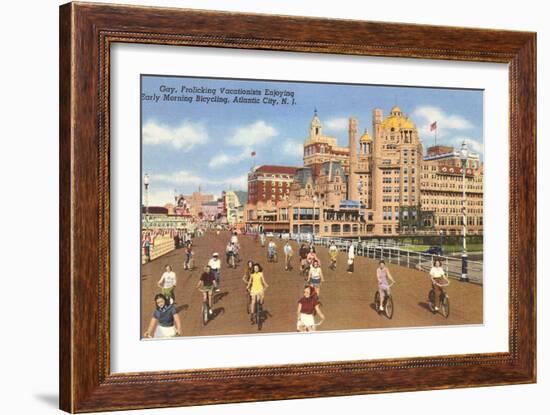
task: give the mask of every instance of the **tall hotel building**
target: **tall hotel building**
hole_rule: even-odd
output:
[[[372,137],[366,129],[358,139],[358,119],[349,118],[347,145],[338,145],[337,139],[323,134],[323,125],[316,111],[313,117],[304,144],[303,167],[260,166],[249,174],[249,199],[245,211],[245,220],[249,226],[275,231],[287,231],[297,233],[314,233],[321,236],[349,237],[392,236],[407,234],[460,234],[462,227],[462,173],[461,160],[454,148],[441,146],[430,147],[425,155],[415,124],[396,105],[385,118],[380,108],[372,111]],[[468,234],[481,234],[483,227],[483,169],[478,154],[469,153],[466,175]]]

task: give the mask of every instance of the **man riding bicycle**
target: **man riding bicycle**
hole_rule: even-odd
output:
[[[212,295],[213,291],[216,286],[215,276],[210,267],[208,265],[204,267],[204,271],[201,276],[197,284],[197,288],[202,292],[203,296],[203,302],[208,301],[209,307],[209,314],[212,314]]]
[[[267,250],[268,252],[268,259],[271,261],[273,261],[275,257],[276,253],[277,246],[273,240],[270,240],[268,244]]]
[[[290,241],[286,241],[286,242],[283,249],[284,250],[285,258],[285,270],[287,270],[287,271],[291,269],[291,261],[293,254],[293,249],[290,243]]]

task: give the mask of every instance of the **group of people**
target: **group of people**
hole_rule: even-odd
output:
[[[297,331],[313,331],[325,320],[320,301],[321,285],[325,280],[320,261],[313,244],[303,243],[299,247],[300,270],[305,280],[302,296],[297,303]],[[157,284],[161,291],[154,298],[156,307],[144,337],[166,337],[181,335],[181,323],[176,311],[175,289],[177,282],[176,275],[171,266],[167,264],[162,275]],[[260,263],[249,259],[246,263],[242,279],[250,297],[249,308],[250,319],[253,324],[256,301],[264,302],[265,292],[269,286]],[[204,302],[208,302],[210,315],[212,313],[212,292],[220,290],[222,262],[218,253],[214,252],[202,272],[196,287],[202,294]],[[380,297],[379,312],[384,310],[386,296],[391,295],[391,286],[396,282],[382,258],[378,264],[376,271],[377,284]],[[435,260],[429,273],[435,296],[434,310],[439,310],[439,303],[443,289],[449,282],[440,260]],[[233,232],[226,248],[226,262],[229,263],[229,254],[238,258],[240,246],[236,232]],[[288,239],[283,246],[285,271],[292,269],[291,262],[294,252],[291,244]],[[335,269],[339,250],[335,243],[330,243],[328,250],[331,269]],[[348,264],[347,272],[352,273],[355,254],[353,243],[347,248]],[[188,243],[186,247],[184,268],[189,269],[189,262],[193,255],[192,244]],[[268,257],[276,252],[276,243],[272,239],[267,243]],[[260,238],[260,243],[265,246],[265,241]],[[316,314],[319,318],[318,322],[314,321]]]

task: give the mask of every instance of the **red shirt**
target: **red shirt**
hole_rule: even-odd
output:
[[[301,310],[300,312],[304,314],[313,314],[315,310],[315,307],[320,303],[317,297],[318,296],[313,295],[308,298],[304,297],[303,297],[297,302],[302,305],[301,306]]]

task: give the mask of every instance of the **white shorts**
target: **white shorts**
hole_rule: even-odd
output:
[[[175,326],[168,327],[164,327],[159,325],[157,325],[154,336],[155,338],[170,337],[175,337],[176,335],[176,331]]]
[[[297,329],[299,330],[305,326],[307,328],[315,326],[315,322],[313,314],[308,314],[300,313],[300,318],[297,323]]]

